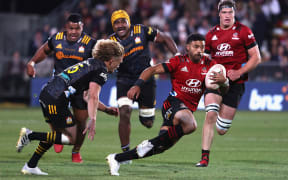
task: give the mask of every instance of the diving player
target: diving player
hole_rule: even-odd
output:
[[[27,66],[27,74],[32,77],[35,77],[35,70],[34,65],[44,60],[47,56],[53,53],[54,61],[54,76],[61,72],[68,67],[77,63],[85,60],[91,56],[92,49],[96,42],[95,40],[85,33],[83,31],[83,26],[82,17],[78,14],[71,14],[66,21],[65,27],[65,31],[56,33],[52,36],[38,49],[36,53],[28,63]],[[86,121],[88,117],[87,104],[83,99],[82,95],[80,94],[78,95],[72,95],[70,98],[71,105],[73,109],[73,113],[75,117],[77,126],[77,139],[75,145],[72,150],[72,162],[81,163],[83,162],[82,158],[79,152],[85,138],[85,134],[82,133],[86,125]],[[55,152],[59,153],[63,150],[63,145],[54,144],[54,148]]]
[[[161,153],[170,148],[184,135],[190,134],[195,131],[197,127],[197,123],[193,113],[197,108],[199,101],[205,90],[205,78],[208,71],[216,62],[204,56],[203,56],[205,44],[205,37],[199,34],[192,34],[187,38],[186,46],[187,54],[173,57],[167,62],[150,67],[143,71],[133,87],[128,92],[128,97],[131,99],[138,97],[143,88],[143,84],[154,74],[166,73],[170,73],[172,89],[167,98],[163,103],[162,110],[163,123],[158,136],[149,140],[145,140],[135,148],[129,151],[117,154],[109,154],[106,159],[109,165],[110,175],[119,176],[118,170],[121,162],[133,159],[145,158],[157,154]],[[222,86],[226,86],[222,89],[227,89],[226,78],[220,73],[214,74],[219,78],[214,82]]]
[[[109,40],[99,40],[93,49],[92,56],[94,57],[69,67],[60,73],[54,76],[42,89],[39,100],[46,122],[52,127],[53,131],[51,132],[38,132],[32,131],[26,128],[22,128],[20,132],[20,136],[16,147],[18,152],[21,152],[24,147],[32,141],[36,140],[40,141],[39,144],[30,160],[24,166],[21,171],[24,174],[47,175],[49,174],[41,171],[37,166],[38,162],[43,155],[54,143],[74,145],[76,142],[77,128],[75,125],[75,116],[69,111],[69,96],[75,94],[85,95],[84,99],[87,99],[89,119],[90,118],[86,128],[81,133],[85,134],[88,131],[88,138],[93,140],[95,134],[97,109],[104,111],[108,108],[98,100],[102,85],[107,81],[107,73],[112,73],[119,65],[123,61],[124,49],[120,43]],[[117,116],[118,114],[117,108],[113,112],[111,110],[109,114]],[[86,91],[88,93],[82,93]]]

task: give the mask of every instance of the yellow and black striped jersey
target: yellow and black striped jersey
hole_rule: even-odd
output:
[[[66,37],[66,32],[59,32],[48,38],[48,42],[49,48],[54,51],[54,67],[55,71],[54,74],[57,74],[61,72],[65,69],[77,63],[87,59],[92,56],[92,49],[94,46],[96,42],[96,40],[95,40],[85,33],[83,32],[80,37],[78,41],[74,42],[69,42]]]
[[[150,55],[149,46],[148,48],[149,41],[154,41],[155,38],[157,34],[157,30],[151,27],[148,27],[141,24],[139,24],[131,26],[130,31],[130,35],[127,39],[123,40],[122,40],[118,37],[116,33],[114,33],[108,37],[112,40],[117,41],[121,43],[125,49],[125,53],[123,61],[118,69],[118,73],[117,76],[120,77],[125,77],[138,78],[138,77],[144,69],[150,66],[150,63],[151,59]]]

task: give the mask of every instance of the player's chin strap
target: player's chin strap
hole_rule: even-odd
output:
[[[216,127],[221,130],[228,131],[228,130],[232,125],[232,120],[222,118],[218,115],[216,123]]]

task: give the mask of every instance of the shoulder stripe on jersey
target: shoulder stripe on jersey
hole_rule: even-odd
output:
[[[139,25],[135,25],[134,28],[134,34],[140,34],[141,32],[141,26]]]
[[[247,49],[247,50],[257,45],[257,42],[255,42],[257,41],[253,42],[245,48]]]
[[[165,72],[168,73],[169,73],[169,69],[166,64],[167,63],[162,63],[162,65],[164,69]]]
[[[85,35],[82,40],[81,42],[87,45],[91,39],[89,36]]]
[[[111,40],[112,40],[117,42],[117,38],[116,40],[115,36],[111,36],[110,39]]]
[[[56,40],[60,40],[63,39],[63,32],[59,32],[58,34],[57,32],[56,39]]]

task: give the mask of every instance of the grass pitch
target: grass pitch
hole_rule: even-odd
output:
[[[111,177],[108,173],[108,166],[104,158],[110,153],[121,152],[117,129],[118,125],[118,119],[99,112],[97,119],[96,135],[94,141],[86,139],[81,151],[84,162],[83,164],[76,164],[71,162],[71,146],[65,146],[62,153],[56,154],[52,147],[43,157],[39,163],[39,167],[44,171],[49,173],[49,176],[42,177],[22,175],[20,171],[24,164],[30,158],[38,144],[36,140],[23,149],[22,153],[17,153],[15,147],[21,126],[25,126],[35,131],[48,131],[49,127],[44,121],[40,108],[23,108],[21,109],[0,109],[0,179],[80,179],[84,180],[89,179],[113,179],[122,180],[131,179],[135,180],[146,179],[179,179],[183,180],[190,179],[249,179],[254,180],[261,179],[288,179],[288,112],[249,112],[239,111],[229,132],[223,136],[215,135],[210,157],[210,162],[208,168],[196,168],[195,165],[200,159],[201,153],[201,131],[205,113],[200,111],[194,113],[198,123],[198,130],[192,134],[185,136],[172,148],[162,154],[139,160],[134,160],[131,165],[121,165],[120,172],[120,177]],[[155,124],[152,129],[147,129],[142,126],[138,119],[138,111],[134,110],[132,116],[132,123],[131,146],[133,148],[143,140],[151,138],[157,135],[162,122],[160,111],[157,111]]]

